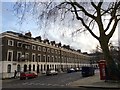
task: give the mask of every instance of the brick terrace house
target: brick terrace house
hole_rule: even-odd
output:
[[[63,45],[62,47],[61,43],[57,43],[54,41],[49,41],[48,39],[42,40],[40,36],[33,38],[31,33],[29,32],[24,35],[23,34],[10,31],[6,31],[8,32],[5,32],[0,35],[2,51],[1,57],[2,57],[0,62],[2,67],[1,68],[2,78],[6,78],[13,77],[14,73],[14,70],[17,70],[17,72],[25,71],[23,72],[30,71],[34,71],[38,73],[42,73],[42,72],[50,69],[61,70],[65,71],[68,68],[73,67],[73,68],[82,66],[89,65],[89,61],[92,57],[88,55],[85,55],[78,51],[73,49],[71,49],[69,45]]]

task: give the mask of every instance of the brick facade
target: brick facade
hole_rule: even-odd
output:
[[[27,70],[34,71],[38,71],[38,73],[42,73],[40,72],[45,71],[52,68],[52,69],[61,70],[66,70],[67,68],[74,67],[80,67],[83,65],[89,65],[89,60],[90,62],[91,57],[87,55],[85,55],[75,50],[68,48],[64,48],[61,44],[61,43],[56,44],[55,41],[50,41],[46,39],[47,40],[41,40],[41,38],[40,36],[35,38],[31,37],[32,34],[29,32],[29,33],[24,35],[22,34],[9,31],[2,33],[0,38],[2,39],[2,61],[0,62],[3,62],[3,69],[2,71],[4,75],[2,76],[7,77],[12,76],[14,72],[14,70],[17,70],[18,72],[23,71],[29,71]]]

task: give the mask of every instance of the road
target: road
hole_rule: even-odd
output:
[[[70,83],[79,79],[80,79],[84,78],[82,77],[80,72],[76,72],[72,73],[64,73],[52,76],[49,76],[43,75],[33,79],[21,80],[17,79],[11,80],[4,80],[2,85],[3,87],[3,89],[1,90],[41,90],[45,89],[43,90],[47,89],[45,90],[52,89],[50,90],[56,89],[54,90],[59,89],[66,89],[73,90],[71,89],[75,90],[73,89],[78,90],[107,90],[107,89],[91,88],[75,87],[69,85],[69,83]]]
[[[5,88],[1,90],[64,90],[62,89],[69,90],[116,90],[114,89],[105,89],[93,88],[20,88],[14,89],[16,88],[12,89],[14,88],[7,89],[9,88]]]
[[[52,76],[47,76],[45,75],[37,77],[38,78],[23,80],[21,80],[17,79],[19,80],[4,81],[3,82],[3,88],[22,88],[20,87],[25,88],[59,88],[57,87],[62,88],[70,87],[69,84],[69,83],[77,80],[82,78],[81,73],[79,72],[75,72],[73,73],[64,73]]]

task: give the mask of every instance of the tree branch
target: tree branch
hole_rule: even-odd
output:
[[[84,7],[83,7],[79,4],[76,2],[66,2],[67,4],[71,4],[72,6],[75,5],[76,6],[83,11],[84,14],[95,20],[97,18],[93,15],[92,15],[86,11]],[[77,9],[76,10],[77,12]]]
[[[78,15],[76,7],[75,8],[74,4],[71,4],[73,7],[75,11],[76,18],[81,21],[84,27],[90,32],[92,36],[96,38],[98,40],[99,39],[92,31],[89,27],[89,26],[86,25],[83,19],[84,18],[79,17],[79,15]]]
[[[109,12],[115,8],[113,8],[114,4],[114,1],[113,3],[110,3],[107,9],[108,10],[105,10],[101,8],[101,10],[104,12],[100,15],[108,14],[106,13],[110,14],[112,12]],[[112,7],[111,5],[112,4]]]
[[[102,8],[98,8],[102,6],[103,2],[103,0],[100,0],[99,4],[98,2],[98,6],[94,4],[96,3],[93,2],[93,0],[91,0],[91,5],[97,10]]]
[[[103,3],[103,0],[100,0],[99,4],[98,2],[98,7],[101,7]]]
[[[104,29],[105,32],[109,29],[112,22],[115,18],[117,10],[119,6],[118,4],[119,4],[120,4],[120,3],[119,1],[117,5],[117,3],[116,2],[113,10],[112,8],[111,14],[111,18],[105,30]],[[116,16],[116,18],[117,18],[117,17]]]
[[[114,33],[116,29],[117,24],[120,19],[116,19],[118,18],[116,16],[114,24],[110,32],[107,36],[108,36],[108,39],[110,39]]]
[[[97,11],[97,7],[93,1],[91,0],[91,4]]]
[[[109,29],[112,22],[114,18],[115,17],[111,17],[111,18],[105,30],[104,29],[105,32]]]

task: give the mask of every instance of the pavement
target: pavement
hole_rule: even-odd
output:
[[[82,79],[69,83],[69,86],[75,87],[79,87],[92,88],[99,88],[108,89],[112,89],[112,90],[116,89],[120,90],[120,82],[114,81],[115,82],[111,81],[112,82],[108,81],[108,82],[104,80],[100,80],[100,77],[99,72],[95,72],[95,75],[93,75],[95,76],[85,77]]]

